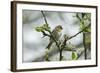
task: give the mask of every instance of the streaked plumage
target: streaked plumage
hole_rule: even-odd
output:
[[[52,34],[56,41],[58,41],[61,35],[61,30],[63,29],[61,25],[57,25],[59,26],[56,26],[52,32]],[[51,46],[54,42],[55,41],[51,38],[50,37],[50,41],[47,47],[45,48],[50,49]]]

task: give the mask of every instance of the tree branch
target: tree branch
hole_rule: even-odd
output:
[[[32,62],[43,61],[45,58],[45,54],[41,54],[41,55],[32,60]],[[50,49],[52,50],[48,52],[49,57],[51,57],[59,52],[58,49],[54,48],[56,49]],[[62,49],[65,51],[75,51],[77,50],[71,49]]]
[[[62,52],[66,45],[67,37],[68,36],[64,35],[64,40],[61,45],[61,48],[59,52],[60,52],[60,59],[59,60],[61,61],[63,57],[62,54]]]
[[[59,50],[60,50],[60,48],[59,44],[55,39],[52,34],[52,32],[48,31],[49,32],[51,36],[48,37],[50,37],[54,40]],[[42,13],[45,23],[48,24],[47,19],[46,21],[46,17],[43,11],[40,12]],[[42,33],[47,35],[48,36],[45,32],[42,32]]]
[[[84,58],[87,59],[87,52],[86,43],[85,39],[86,37],[85,33],[83,33],[83,39],[84,51]]]
[[[85,27],[85,28],[74,35],[68,38],[68,40],[72,39],[72,38],[77,36],[77,35],[81,33],[87,28],[91,25],[90,24]]]
[[[56,44],[57,48],[58,47],[60,55],[60,59],[59,59],[61,62],[62,58],[62,52],[66,45],[66,42],[71,39],[75,37],[79,34],[83,32],[84,30],[90,26],[90,24],[85,27],[85,28],[74,35],[66,39],[65,37],[64,41],[61,46],[59,44],[55,39],[53,36],[52,32],[51,31],[47,31],[51,34],[49,35],[44,32],[43,33],[42,31],[43,35],[45,35],[53,39]],[[47,24],[49,23],[47,21],[45,15],[43,11],[41,11],[42,14],[46,25]]]
[[[51,36],[43,31],[42,32],[44,36],[43,37],[47,36],[49,37]]]
[[[43,11],[40,12],[42,13],[45,23],[48,24],[47,20]]]
[[[51,34],[49,35],[44,32],[42,32],[43,34],[53,39],[56,44],[57,48],[58,46],[58,48],[60,52],[60,47],[58,42],[57,42],[53,36],[52,32],[51,31],[47,31]],[[42,13],[45,23],[48,24],[47,20],[46,19],[45,15],[43,11],[40,12]]]

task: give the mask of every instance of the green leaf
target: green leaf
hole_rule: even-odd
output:
[[[87,32],[91,32],[91,29],[89,28],[87,28],[83,31]]]
[[[44,27],[48,27],[48,24],[43,24]]]
[[[76,52],[72,52],[72,60],[77,60],[77,56],[78,57]]]
[[[41,32],[45,30],[44,29],[40,27],[36,27],[35,29],[37,32]]]
[[[84,28],[84,24],[81,20],[80,25],[81,30],[85,29]]]
[[[47,25],[49,24],[43,24],[42,28],[47,31],[50,31],[52,29]]]

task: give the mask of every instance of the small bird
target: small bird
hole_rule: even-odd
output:
[[[52,33],[52,34],[56,41],[58,41],[61,35],[61,30],[63,29],[61,25],[56,26],[53,30]],[[54,41],[51,37],[50,40],[50,41],[47,47],[45,48],[50,49],[51,45],[55,42]]]

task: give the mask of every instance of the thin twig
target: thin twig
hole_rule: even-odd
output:
[[[42,32],[44,36],[43,37],[47,36],[50,37],[51,37],[51,36],[43,31]]]
[[[85,27],[85,28],[74,35],[68,38],[68,40],[72,39],[72,38],[77,36],[77,35],[81,33],[87,28],[91,25],[90,24]]]
[[[83,53],[84,55],[84,50],[78,55],[77,59],[79,59],[80,58]]]
[[[42,13],[45,23],[48,24],[47,20],[43,11],[40,12]]]

